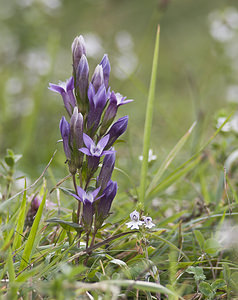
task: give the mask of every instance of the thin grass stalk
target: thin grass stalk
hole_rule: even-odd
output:
[[[140,184],[139,195],[139,199],[143,207],[145,203],[146,182],[148,166],[148,156],[150,144],[151,131],[154,106],[155,91],[157,74],[157,70],[159,51],[160,26],[158,25],[157,33],[156,37],[154,53],[152,68],[151,78],[147,105],[146,116],[144,130],[143,153],[143,158],[141,170]]]

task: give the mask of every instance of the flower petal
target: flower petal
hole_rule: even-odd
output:
[[[94,142],[87,134],[83,133],[83,139],[85,144],[88,149],[90,149],[92,145],[95,146],[95,143]]]
[[[89,156],[92,156],[91,153],[87,148],[83,147],[83,148],[78,149],[79,151]]]
[[[109,139],[109,134],[108,134],[102,138],[101,139],[98,143],[97,146],[100,150],[103,150],[107,144]]]

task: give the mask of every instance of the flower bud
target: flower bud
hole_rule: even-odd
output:
[[[95,93],[97,93],[97,92],[101,86],[103,84],[104,84],[103,67],[101,65],[97,65],[93,74],[92,79],[91,81],[94,87]]]
[[[102,167],[100,171],[99,175],[97,179],[97,186],[100,186],[101,188],[100,192],[101,194],[106,187],[108,183],[111,178],[112,174],[115,164],[115,152],[113,152],[110,154],[105,155],[105,157],[103,161]]]
[[[88,83],[89,73],[89,67],[87,59],[85,55],[83,54],[79,62],[76,73],[76,94],[79,106],[81,103],[85,104],[87,96]],[[81,109],[81,111],[85,111],[83,110]]]
[[[78,108],[76,107],[75,106],[73,114],[70,121],[70,143],[73,154],[71,156],[73,161],[74,159],[76,167],[79,168],[82,166],[83,157],[82,153],[77,150],[83,146],[83,118],[82,114],[78,112]]]
[[[106,188],[103,193],[103,195],[100,199],[97,207],[96,228],[98,229],[100,228],[104,220],[108,217],[112,202],[116,195],[117,191],[117,183],[110,180]]]
[[[124,116],[114,123],[108,132],[108,133],[110,136],[107,146],[106,145],[105,149],[109,149],[114,143],[120,135],[121,135],[126,131],[128,123],[128,116]]]
[[[84,39],[82,35],[76,37],[73,42],[71,48],[72,48],[73,66],[74,72],[75,74],[78,67],[79,62],[83,54],[86,55],[86,48]]]
[[[108,57],[107,53],[106,55],[105,53],[100,63],[101,67],[102,65],[103,70],[103,74],[105,87],[107,90],[109,82],[110,69],[111,71],[110,63]]]
[[[69,145],[70,126],[65,118],[66,117],[62,117],[61,121],[60,122],[60,130],[63,141],[64,153],[65,151],[66,158],[70,160],[71,158],[71,153]]]

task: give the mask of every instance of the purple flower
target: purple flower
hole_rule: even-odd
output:
[[[104,136],[97,144],[97,146],[94,142],[87,134],[83,133],[83,137],[84,143],[85,144],[87,148],[83,148],[79,149],[80,151],[89,156],[100,157],[104,155],[113,153],[115,151],[110,150],[106,151],[104,151],[104,149],[107,144],[109,139],[109,135]]]
[[[103,67],[101,65],[97,65],[93,74],[91,82],[94,88],[95,92],[96,94],[97,92],[104,82]]]
[[[109,100],[109,104],[105,112],[104,118],[103,118],[101,127],[100,132],[101,135],[104,134],[109,127],[112,123],[117,113],[118,107],[125,104],[129,103],[133,101],[132,99],[125,100],[126,98],[127,97],[123,97],[120,93],[115,93],[113,90],[110,94]]]
[[[62,117],[61,121],[60,122],[60,126],[59,124],[61,134],[63,141],[63,145],[65,154],[67,159],[70,160],[71,158],[71,151],[69,145],[70,127],[70,125],[65,118],[66,117]]]
[[[89,84],[88,93],[88,97],[90,106],[89,107],[89,111],[87,123],[87,127],[90,131],[91,129],[92,135],[93,135],[95,131],[96,131],[101,118],[101,116],[107,101],[107,97],[106,90],[104,84],[100,87],[96,93],[94,87],[92,83]]]
[[[108,88],[109,78],[111,67],[110,68],[110,63],[108,57],[107,53],[106,55],[105,53],[100,63],[100,65],[101,65],[103,69],[103,73],[104,83],[106,89]]]
[[[78,66],[76,70],[76,93],[79,97],[82,102],[85,103],[86,101],[88,85],[89,71],[89,67],[87,59],[85,55],[83,54],[79,62]],[[79,103],[80,105],[80,102]]]
[[[125,116],[121,118],[113,124],[108,132],[108,133],[110,137],[107,146],[106,144],[106,149],[109,149],[117,139],[117,138],[125,132],[128,124],[128,116]]]
[[[98,166],[100,159],[100,157],[107,154],[111,154],[113,152],[112,150],[108,150],[104,151],[104,149],[107,144],[109,139],[109,135],[107,135],[100,140],[97,144],[97,146],[94,142],[88,135],[84,133],[83,136],[84,144],[86,145],[86,149],[85,147],[79,149],[79,151],[80,151],[88,156],[88,166],[89,168],[92,172],[96,170]]]
[[[96,219],[96,227],[99,228],[100,228],[104,220],[108,217],[112,202],[116,195],[117,191],[117,183],[110,180],[106,188],[103,192],[103,194],[99,201],[97,208]]]
[[[101,186],[101,192],[106,188],[108,183],[111,178],[112,174],[115,164],[115,152],[113,152],[110,154],[105,155],[105,157],[103,161],[102,167],[100,171],[99,175],[97,179],[97,186]],[[114,150],[113,148],[112,150]]]
[[[86,55],[86,48],[84,39],[82,35],[76,37],[73,42],[71,47],[72,49],[73,64],[74,72],[76,72],[78,67],[79,62],[82,56],[82,55]]]
[[[94,209],[93,205],[95,201],[99,199],[99,197],[97,197],[98,193],[99,193],[100,187],[91,192],[87,192],[82,189],[81,187],[77,186],[77,194],[79,195],[73,194],[71,194],[74,198],[83,203],[83,212],[82,214],[84,223],[87,228],[90,229],[92,225],[93,216],[94,212]]]
[[[73,92],[74,86],[74,80],[72,76],[70,79],[69,79],[65,82],[61,82],[57,85],[55,84],[49,83],[49,89],[60,94],[62,94],[61,95],[63,99],[64,105],[70,117],[72,114],[72,112],[74,108],[76,105],[76,100]]]

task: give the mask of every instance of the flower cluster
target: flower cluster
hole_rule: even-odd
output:
[[[145,227],[150,229],[156,225],[152,222],[152,218],[148,216],[143,216],[142,219],[143,221],[140,220],[140,218],[139,211],[138,213],[135,209],[130,215],[130,217],[131,221],[127,223],[126,224],[128,228],[133,229],[139,229],[139,225],[140,226],[144,225]]]
[[[69,122],[63,116],[60,122],[60,130],[62,138],[63,146],[70,172],[74,180],[75,193],[70,193],[74,198],[79,201],[78,214],[78,222],[84,225],[85,230],[89,233],[94,224],[94,231],[98,230],[108,216],[112,202],[117,192],[117,183],[112,181],[111,178],[115,163],[115,151],[113,147],[114,142],[125,132],[128,122],[128,116],[125,116],[115,121],[116,115],[119,107],[134,100],[128,100],[119,93],[114,92],[109,86],[109,77],[111,68],[108,57],[105,53],[100,63],[96,67],[90,79],[89,72],[89,67],[86,54],[86,46],[83,37],[80,36],[75,38],[72,44],[73,76],[63,83],[55,84],[49,83],[49,89],[61,95],[63,100],[64,106],[68,114]],[[101,169],[97,177],[96,173],[99,168],[102,157],[104,157]],[[78,186],[76,182],[78,178],[81,186]],[[80,208],[82,202],[83,207],[82,212]],[[91,186],[94,181],[96,186]]]

